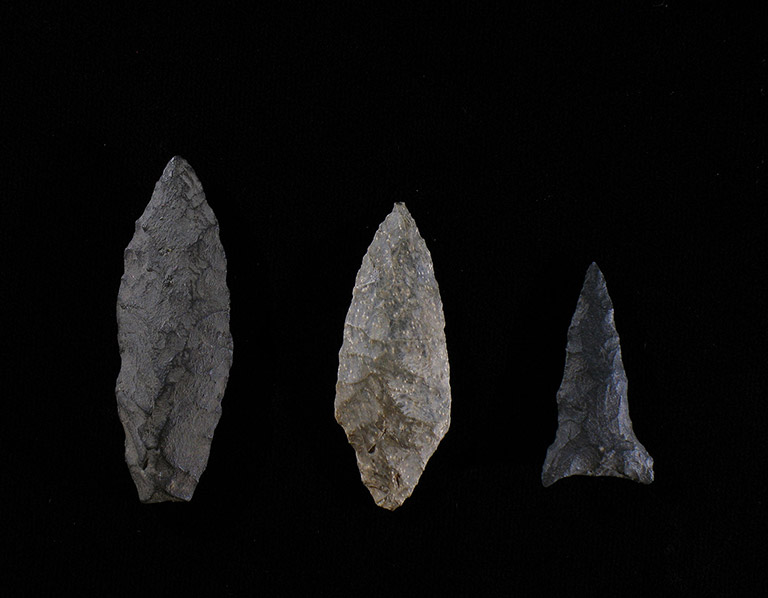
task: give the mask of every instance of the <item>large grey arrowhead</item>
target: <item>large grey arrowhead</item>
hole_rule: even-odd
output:
[[[117,305],[118,337],[122,362],[116,388],[119,415],[126,434],[125,449],[126,460],[142,502],[190,500],[208,460],[213,433],[221,414],[221,404],[232,361],[232,340],[229,330],[229,293],[226,283],[226,259],[219,237],[218,222],[206,201],[202,187],[190,165],[180,157],[174,157],[167,165],[142,216],[136,222],[135,235],[125,251],[125,272],[121,280]]]
[[[345,322],[343,343],[340,351],[335,403],[335,414],[355,451],[362,480],[379,506],[393,511],[410,496],[431,456],[449,428],[451,399],[449,380],[449,366],[444,331],[445,324],[441,300],[429,251],[405,205],[399,202],[380,226],[364,258],[356,279],[352,300]]]
[[[643,483],[651,483],[654,477],[653,460],[635,435],[629,415],[627,397],[627,379],[622,362],[619,337],[614,324],[613,307],[604,278],[594,262],[589,268],[568,333],[567,352],[564,375],[557,397],[559,412],[559,425],[554,443],[549,447],[542,473],[543,486],[549,486],[560,479],[572,475],[613,476],[631,479]]]

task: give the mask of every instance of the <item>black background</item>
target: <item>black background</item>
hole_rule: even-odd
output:
[[[286,594],[303,587],[309,595],[547,595],[751,595],[766,582],[766,244],[765,15],[739,12],[728,4],[685,6],[669,1],[436,7],[432,10],[282,5],[279,10],[239,9],[221,1],[206,9],[91,5],[38,9],[16,2],[0,9],[11,30],[2,54],[2,198],[4,427],[5,585],[22,594],[73,588],[86,595],[179,595],[184,588],[211,595]],[[114,386],[119,367],[114,308],[125,247],[167,161],[177,153],[195,168],[219,221],[229,266],[235,359],[207,469],[190,504],[141,505],[123,460],[123,432],[115,409]],[[405,201],[431,251],[445,309],[453,400],[452,425],[411,498],[394,513],[377,508],[359,479],[354,456],[333,416],[334,387],[344,320],[357,270],[376,229],[396,201]],[[604,272],[616,309],[635,431],[655,460],[656,481],[650,487],[608,478],[568,478],[545,490],[540,483],[540,467],[557,428],[555,396],[562,374],[566,333],[587,266],[594,259]]]

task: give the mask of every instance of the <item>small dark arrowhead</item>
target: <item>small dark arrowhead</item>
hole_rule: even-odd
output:
[[[653,460],[634,434],[628,410],[627,393],[627,379],[622,362],[619,337],[614,323],[613,308],[602,273],[593,262],[588,271],[568,333],[567,352],[564,376],[557,395],[559,425],[554,443],[549,447],[542,472],[542,483],[546,487],[560,479],[571,475],[612,476],[626,478],[648,484],[654,480]]]

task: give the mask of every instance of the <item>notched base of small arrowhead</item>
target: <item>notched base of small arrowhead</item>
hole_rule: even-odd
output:
[[[646,484],[652,483],[654,479],[653,460],[644,447],[638,443],[633,446],[625,448],[611,448],[588,446],[574,449],[567,446],[561,447],[550,447],[542,472],[542,483],[546,488],[563,478],[577,475],[590,476],[606,476],[623,478]]]

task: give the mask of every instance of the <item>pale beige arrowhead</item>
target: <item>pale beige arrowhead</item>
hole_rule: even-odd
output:
[[[355,451],[362,480],[379,506],[392,510],[400,506],[412,493],[433,453],[449,428],[451,401],[448,358],[444,330],[445,325],[442,304],[429,251],[405,205],[400,202],[381,224],[364,258],[356,279],[352,301],[344,324],[344,339],[340,352],[335,404],[335,415]]]

